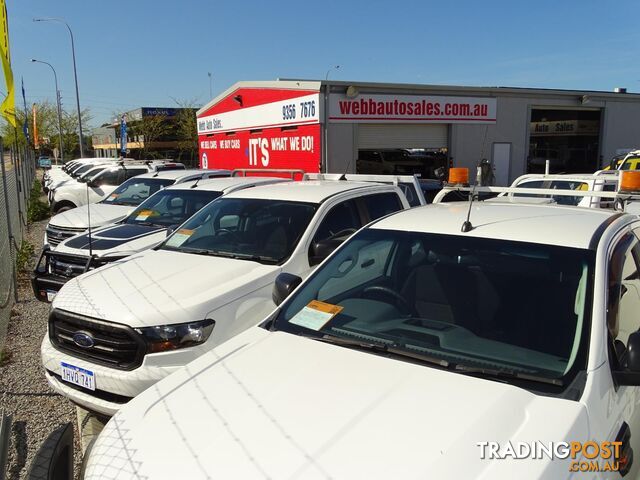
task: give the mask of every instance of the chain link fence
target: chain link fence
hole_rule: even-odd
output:
[[[21,147],[4,148],[0,138],[0,352],[4,345],[8,325],[13,305],[18,299],[16,262],[22,241],[26,233],[28,203],[36,172],[35,155],[33,151]]]

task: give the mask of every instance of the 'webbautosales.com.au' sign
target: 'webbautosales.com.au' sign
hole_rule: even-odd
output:
[[[360,94],[354,98],[349,98],[345,95],[332,94],[330,98],[329,117],[330,122],[351,122],[374,123],[380,122],[417,123],[495,123],[496,119],[497,102],[495,98],[406,95],[388,95],[384,94],[376,95]]]

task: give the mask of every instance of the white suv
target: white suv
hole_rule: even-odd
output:
[[[95,228],[119,221],[129,214],[144,200],[162,188],[170,185],[202,178],[210,178],[225,177],[230,175],[229,170],[193,170],[172,170],[156,172],[146,172],[131,178],[120,185],[106,198],[98,202],[71,209],[54,215],[48,223],[43,241],[45,249],[49,247],[54,248],[62,241],[86,230],[90,227]]]
[[[261,325],[247,330],[139,395],[110,420],[89,453],[84,479],[116,480],[133,478],[350,479],[426,478],[443,479],[542,479],[583,478],[638,478],[640,464],[634,454],[640,451],[640,218],[603,209],[490,202],[437,204],[396,213],[371,224],[352,237],[282,303]],[[277,299],[285,296],[292,284],[289,277],[274,290]]]
[[[94,167],[96,173],[92,176],[83,178],[82,182],[75,181],[64,183],[59,187],[49,191],[52,211],[57,213],[90,203],[95,203],[110,194],[122,183],[132,177],[149,172],[177,169],[184,169],[184,165],[179,163],[151,162],[111,162],[107,164]]]
[[[51,301],[63,285],[72,278],[104,264],[122,259],[135,253],[152,248],[166,239],[167,234],[213,200],[223,195],[246,188],[284,181],[284,179],[252,177],[245,178],[235,177],[185,181],[162,188],[148,198],[119,222],[73,236],[63,241],[52,250],[44,250],[32,274],[32,285],[35,296],[42,301]],[[159,179],[153,177],[147,178],[143,175],[129,181],[151,181]],[[199,170],[199,175],[204,178],[213,172]],[[123,193],[122,202],[127,194]],[[162,181],[170,180],[165,177]]]
[[[251,188],[231,193],[214,201],[182,225],[158,247],[86,273],[67,282],[53,300],[48,333],[43,340],[41,354],[47,380],[56,391],[89,410],[111,415],[133,397],[198,356],[260,321],[274,306],[271,294],[273,280],[282,272],[304,277],[347,237],[372,220],[409,206],[401,190],[393,185],[335,180],[306,180]]]

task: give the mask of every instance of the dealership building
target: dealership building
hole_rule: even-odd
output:
[[[451,165],[475,168],[480,160],[487,159],[493,166],[496,184],[506,184],[523,173],[542,171],[547,159],[553,172],[586,172],[598,169],[615,155],[640,146],[640,95],[628,93],[622,88],[611,92],[497,87],[468,87],[333,81],[277,80],[236,83],[197,112],[200,164],[204,168],[248,168],[299,169],[309,172],[405,173],[410,171],[430,177],[438,165]]]

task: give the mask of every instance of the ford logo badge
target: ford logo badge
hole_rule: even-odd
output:
[[[74,343],[78,346],[84,348],[89,348],[94,346],[95,344],[94,338],[90,335],[86,333],[82,332],[76,332],[72,338]]]

